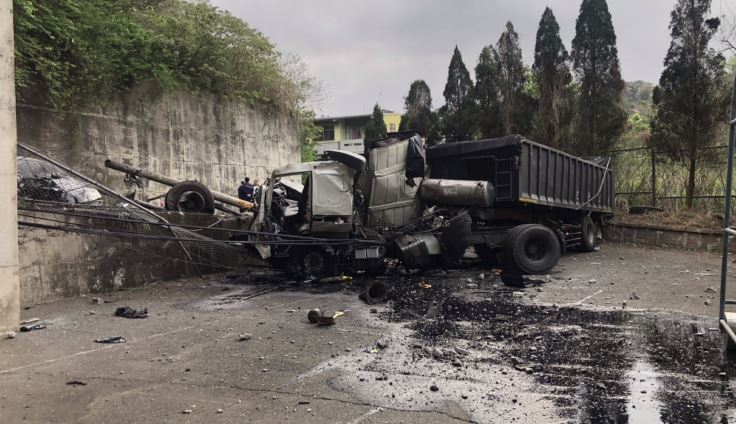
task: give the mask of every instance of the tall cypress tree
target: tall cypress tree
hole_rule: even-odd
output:
[[[514,29],[513,24],[509,21],[506,25],[506,29],[501,35],[497,44],[497,49],[499,61],[499,92],[501,103],[501,115],[504,131],[508,134],[521,133],[530,126],[523,121],[525,102],[523,98],[523,91],[526,78],[518,35]]]
[[[439,139],[436,114],[431,109],[431,91],[425,81],[421,80],[416,80],[411,84],[409,92],[405,100],[405,114],[402,116],[399,130],[412,130],[417,131],[422,134],[428,144],[435,144]]]
[[[577,121],[574,148],[574,152],[596,154],[601,153],[612,148],[625,129],[626,115],[622,105],[622,93],[625,85],[621,77],[616,41],[616,37],[606,0],[583,0],[580,9],[576,24],[576,33],[572,43],[572,56],[575,75],[580,85],[580,94],[577,109]]]
[[[383,112],[379,105],[376,103],[370,118],[365,128],[365,133],[364,142],[366,155],[372,146],[373,142],[382,139],[386,137],[387,130],[383,115]]]
[[[481,51],[475,71],[476,78],[475,91],[475,96],[477,103],[478,112],[476,120],[479,133],[481,138],[492,138],[504,135],[504,131],[501,119],[501,108],[499,98],[499,85],[500,74],[498,52],[491,46],[487,46]]]
[[[443,93],[446,103],[440,110],[442,134],[447,142],[467,140],[471,139],[474,133],[474,117],[475,109],[473,95],[473,84],[460,52],[456,45],[448,70],[448,79]]]
[[[686,207],[692,207],[695,188],[695,174],[698,163],[706,157],[703,148],[715,142],[718,129],[728,118],[728,94],[723,89],[725,58],[707,45],[721,24],[718,18],[707,19],[706,15],[710,12],[711,0],[679,0],[671,14],[670,28],[672,40],[664,61],[664,68],[658,86],[654,89],[653,100],[656,110],[656,117],[651,123],[652,134],[651,141],[654,147],[665,152],[670,157],[686,166],[688,170],[688,180],[686,190]]]
[[[551,9],[547,6],[540,21],[536,37],[534,63],[532,68],[536,78],[539,89],[538,109],[535,117],[533,135],[536,140],[556,148],[567,148],[570,127],[573,117],[573,102],[570,86],[572,78],[568,65],[569,55],[559,35],[559,26]]]

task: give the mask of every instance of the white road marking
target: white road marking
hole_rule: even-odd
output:
[[[78,352],[71,354],[38,362],[24,365],[4,370],[0,370],[0,374],[5,374],[31,367],[53,363],[62,360],[69,359],[74,357],[109,349],[131,344],[141,341],[163,336],[194,328],[193,326],[186,327],[162,333],[154,334],[144,338],[132,340],[126,343],[114,344],[107,345],[99,348]]]
[[[595,293],[585,297],[582,299],[574,303],[574,304],[578,305],[591,298],[594,297],[603,292],[602,288],[601,290],[596,291]]]
[[[351,421],[347,424],[357,424],[361,422],[367,418],[383,410],[383,408],[379,407],[378,407],[371,410]]]

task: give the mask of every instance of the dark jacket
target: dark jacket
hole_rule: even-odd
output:
[[[250,201],[253,202],[254,187],[252,184],[248,183],[245,184],[241,184],[238,189],[238,198],[242,200]]]

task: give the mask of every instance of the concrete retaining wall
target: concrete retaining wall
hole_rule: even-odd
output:
[[[721,232],[717,230],[695,229],[674,229],[666,227],[637,225],[633,224],[609,223],[604,228],[604,236],[606,240],[627,243],[659,247],[716,252],[720,252],[722,248],[722,237]],[[730,243],[731,251],[736,251],[736,244]]]
[[[141,92],[133,92],[125,98],[94,110],[65,114],[57,114],[46,108],[19,103],[17,113],[19,142],[31,145],[117,190],[128,192],[134,188],[123,183],[123,174],[104,167],[104,160],[109,158],[180,179],[197,179],[213,189],[235,195],[240,180],[247,176],[263,180],[273,168],[300,160],[297,120],[292,115],[204,95],[200,97],[181,92],[153,98]],[[149,281],[175,277],[190,272],[191,268],[176,261],[168,261],[152,257],[151,252],[164,256],[170,252],[151,242],[131,241],[93,236],[55,233],[43,230],[21,228],[19,238],[21,286],[21,303],[27,305],[91,291],[133,286]],[[144,190],[148,196],[165,192],[167,188],[155,183],[147,183]]]

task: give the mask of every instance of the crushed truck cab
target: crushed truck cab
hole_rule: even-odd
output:
[[[360,203],[361,199],[360,192],[355,188],[356,180],[365,169],[365,159],[361,156],[350,152],[338,151],[326,151],[328,160],[286,165],[273,171],[260,194],[260,205],[251,229],[256,233],[253,237],[266,234],[269,242],[255,245],[261,257],[274,263],[288,266],[294,273],[302,277],[322,277],[336,275],[342,271],[365,271],[383,273],[384,242],[380,234],[362,227],[356,213],[356,194]],[[294,181],[299,179],[303,184]]]

